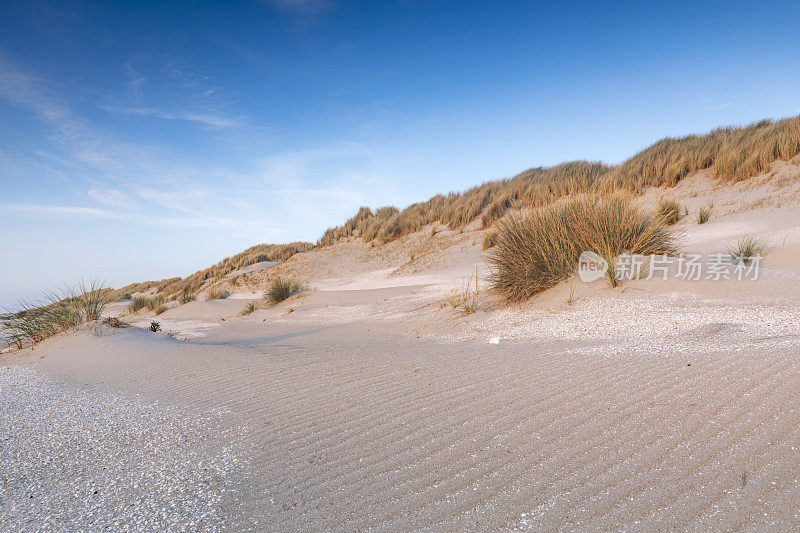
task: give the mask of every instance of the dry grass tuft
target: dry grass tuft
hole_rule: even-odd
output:
[[[657,207],[657,214],[667,225],[672,225],[678,222],[681,216],[681,205],[676,200],[669,198],[661,198]]]
[[[128,328],[129,325],[121,321],[116,317],[107,317],[103,319],[102,323],[111,327],[116,328]]]
[[[447,296],[441,306],[449,305],[452,309],[456,310],[460,309],[462,313],[466,315],[475,313],[480,307],[482,299],[480,295],[478,283],[478,270],[476,264],[476,270],[474,276],[470,276],[461,289],[453,292]]]
[[[637,254],[675,253],[674,236],[662,220],[648,215],[633,205],[629,198],[615,195],[607,198],[588,196],[576,197],[545,208],[535,210],[526,215],[509,217],[498,224],[498,241],[490,256],[493,273],[491,279],[493,288],[509,302],[521,302],[565,280],[575,272],[581,251],[592,251],[602,256],[612,265],[614,257],[625,251]]]
[[[149,298],[142,296],[137,296],[132,298],[128,307],[128,311],[131,313],[135,313],[144,308],[147,307],[148,302]]]
[[[703,207],[699,211],[697,217],[697,224],[704,224],[710,220],[712,214],[713,208],[713,203]]]
[[[265,298],[270,304],[275,305],[287,299],[294,294],[302,290],[302,284],[297,280],[293,278],[278,278],[271,283],[269,288],[265,294]]]
[[[157,295],[148,299],[147,298],[146,306],[149,311],[157,312],[160,308],[164,307],[165,301],[166,301],[164,297],[159,295]]]
[[[231,295],[226,291],[218,287],[212,287],[208,289],[206,297],[207,301],[218,299],[226,299]]]
[[[179,303],[182,305],[189,303],[196,300],[196,295],[192,293],[188,293],[182,295],[179,300]]]

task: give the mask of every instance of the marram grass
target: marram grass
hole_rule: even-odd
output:
[[[602,256],[612,265],[614,258],[625,251],[635,254],[661,254],[677,252],[673,232],[660,217],[650,215],[633,205],[629,198],[618,195],[608,197],[580,196],[523,214],[506,217],[497,224],[497,241],[488,258],[493,271],[490,279],[493,289],[509,302],[521,302],[564,281],[576,272],[579,256],[584,251],[592,251]]]

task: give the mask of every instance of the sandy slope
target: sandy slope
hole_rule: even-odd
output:
[[[478,313],[464,317],[441,302],[447,294],[462,287],[478,265],[480,287],[487,277],[478,231],[420,233],[380,248],[353,241],[298,256],[283,264],[242,274],[233,299],[185,304],[154,319],[182,340],[137,329],[103,329],[99,337],[88,331],[47,341],[32,353],[13,357],[65,388],[86,387],[170,406],[195,416],[223,412],[246,470],[230,481],[243,489],[221,505],[228,525],[273,530],[412,530],[578,529],[589,530],[797,529],[800,468],[800,211],[787,178],[797,167],[781,164],[775,173],[756,182],[718,189],[701,173],[669,191],[695,210],[714,199],[715,218],[699,227],[690,216],[681,221],[683,250],[707,254],[722,251],[744,233],[764,234],[772,243],[761,279],[749,282],[632,280],[619,289],[572,280],[522,307],[503,308],[486,293]],[[313,288],[275,307],[239,318],[246,297],[257,297],[269,279],[287,271],[303,278]],[[648,192],[643,202],[655,202],[664,190]],[[130,320],[147,325],[152,317],[142,314]]]

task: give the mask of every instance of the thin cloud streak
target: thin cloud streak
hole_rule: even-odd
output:
[[[267,4],[279,10],[289,14],[307,17],[313,17],[321,14],[331,9],[334,4],[331,0],[267,0]]]
[[[173,112],[161,109],[153,108],[124,108],[112,106],[104,106],[101,108],[109,112],[122,114],[157,118],[166,120],[191,122],[217,129],[240,128],[247,126],[246,120],[238,118],[232,118],[211,112],[193,111],[181,111]]]

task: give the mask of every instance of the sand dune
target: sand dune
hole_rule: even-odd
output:
[[[763,277],[747,282],[635,280],[613,290],[600,281],[588,285],[573,279],[525,305],[506,308],[485,291],[487,270],[477,228],[435,236],[423,231],[376,249],[354,240],[296,256],[285,263],[241,273],[240,284],[256,299],[270,277],[291,272],[309,283],[309,289],[276,306],[240,318],[243,299],[188,303],[154,318],[144,313],[125,319],[144,326],[154,319],[178,338],[137,328],[89,330],[50,339],[32,351],[8,356],[66,390],[89,389],[201,417],[212,413],[233,438],[224,443],[245,467],[227,474],[236,491],[220,501],[220,526],[274,530],[595,530],[795,529],[799,528],[800,381],[800,211],[779,188],[764,183],[752,194],[781,204],[754,209],[718,201],[744,184],[715,189],[701,172],[669,192],[695,208],[715,198],[720,209],[709,223],[699,226],[688,217],[682,221],[684,250],[706,254],[720,252],[746,232],[770,238]],[[482,302],[476,314],[462,316],[441,301],[471,278],[477,266]],[[662,191],[648,191],[643,201],[656,201]],[[211,452],[224,444],[210,442]]]

